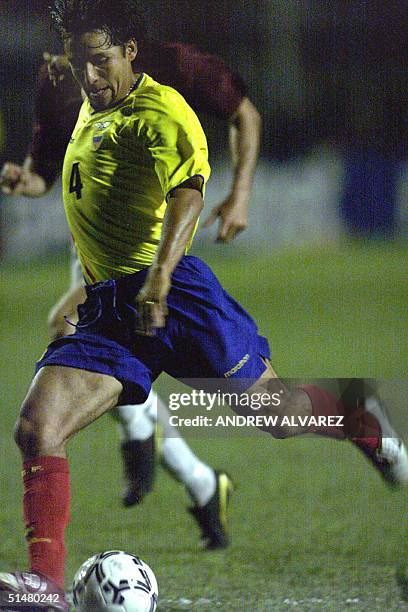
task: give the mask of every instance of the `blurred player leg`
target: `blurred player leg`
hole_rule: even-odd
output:
[[[157,395],[151,403],[147,411],[149,417],[154,424],[158,423],[161,427],[162,440],[160,446],[160,459],[164,467],[170,472],[173,477],[184,485],[192,499],[197,505],[202,506],[206,504],[215,492],[216,486],[216,479],[214,470],[199,459],[193,452],[176,428],[169,423],[169,411],[161,399]]]
[[[155,472],[155,425],[146,413],[156,395],[152,390],[146,401],[140,405],[126,405],[118,406],[111,413],[117,422],[121,443],[121,452],[124,470],[125,482],[125,488],[122,498],[123,504],[127,507],[140,503],[145,495],[152,491]]]
[[[201,528],[206,547],[211,549],[224,547],[228,544],[227,527],[227,508],[232,488],[231,480],[225,473],[216,471],[199,459],[181,436],[178,430],[169,423],[169,413],[165,405],[156,393],[152,391],[143,406],[119,406],[113,411],[114,417],[118,421],[122,443],[122,454],[124,461],[127,484],[123,500],[125,505],[129,506],[140,502],[144,495],[151,490],[154,465],[154,432],[158,423],[160,426],[162,439],[159,449],[161,463],[175,479],[183,484],[194,503],[190,511]]]
[[[363,379],[353,379],[348,382],[339,400],[330,392],[316,385],[310,384],[303,385],[293,390],[288,389],[278,378],[271,365],[267,362],[267,368],[261,377],[249,391],[250,394],[266,391],[271,395],[279,394],[280,402],[275,411],[280,425],[267,429],[274,437],[284,438],[307,433],[325,436],[341,440],[347,439],[360,449],[388,484],[392,486],[408,485],[408,456],[405,446],[392,427],[380,401],[364,383]],[[287,416],[306,419],[303,426],[294,426],[283,420]]]
[[[229,542],[227,526],[227,510],[233,487],[231,479],[225,472],[212,469],[196,456],[175,427],[169,423],[169,411],[163,402],[158,397],[157,406],[152,405],[149,411],[152,419],[156,419],[162,430],[163,439],[160,448],[160,459],[163,466],[179,481],[184,485],[194,504],[189,511],[200,527],[204,545],[209,550],[226,547]]]
[[[193,500],[200,506],[205,505],[215,492],[216,480],[214,470],[200,460],[193,452],[176,429],[168,423],[168,412],[164,404],[154,391],[152,391],[144,404],[140,406],[118,406],[113,412],[115,418],[118,422],[122,445],[122,451],[125,467],[125,473],[127,480],[127,494],[124,498],[125,505],[132,505],[141,501],[142,496],[151,490],[147,483],[139,482],[144,472],[144,465],[146,461],[150,463],[149,455],[154,446],[153,441],[157,420],[162,427],[161,431],[163,438],[160,447],[161,461],[175,479],[183,483]]]
[[[368,381],[364,379],[353,379],[347,381],[341,396],[341,400],[344,405],[353,407],[354,409],[349,417],[349,423],[348,428],[351,434],[351,440],[362,452],[380,474],[389,486],[394,487],[408,484],[408,454],[405,446],[392,426],[382,402],[379,398],[378,391],[374,381]],[[355,433],[361,425],[361,421],[366,422],[374,422],[378,425],[379,434],[377,443],[367,443],[366,438],[356,437]]]

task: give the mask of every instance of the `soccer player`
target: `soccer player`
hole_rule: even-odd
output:
[[[140,67],[159,82],[172,86],[179,90],[194,109],[228,121],[230,136],[231,155],[234,163],[232,187],[229,196],[212,210],[205,225],[209,225],[219,218],[218,240],[228,242],[246,227],[251,186],[259,150],[260,130],[260,115],[246,95],[246,88],[242,78],[228,70],[222,59],[210,54],[205,54],[188,45],[143,40],[134,62],[134,70],[138,71]],[[41,67],[36,106],[36,119],[30,153],[22,167],[7,162],[2,171],[3,190],[7,193],[37,197],[43,195],[55,181],[61,168],[64,154],[82,102],[80,88],[72,75],[66,57],[45,55],[47,62]],[[216,492],[216,483],[213,470],[198,460],[175,430],[169,426],[166,409],[153,391],[141,409],[120,405],[113,413],[119,424],[122,442],[121,449],[127,483],[123,499],[127,507],[139,502],[151,488],[153,475],[154,430],[157,413],[165,423],[163,429],[167,434],[160,449],[162,462],[191,490],[196,505],[202,509]],[[50,312],[49,325],[51,340],[72,333],[73,327],[66,319],[72,323],[77,322],[77,305],[86,299],[81,267],[75,258],[72,267],[72,286]],[[53,82],[48,78],[47,63],[52,72]]]
[[[124,398],[140,402],[148,396],[152,382],[163,370],[176,378],[222,379],[241,396],[259,398],[261,393],[275,399],[266,411],[278,419],[269,431],[279,439],[306,432],[353,441],[388,481],[400,485],[408,483],[408,460],[405,448],[391,428],[378,403],[358,403],[351,390],[344,403],[312,384],[290,390],[278,379],[269,361],[269,348],[266,339],[259,336],[253,319],[223,289],[210,269],[199,259],[185,254],[192,240],[203,205],[203,190],[210,173],[205,135],[195,114],[176,90],[158,83],[145,73],[135,73],[131,65],[136,56],[139,20],[135,18],[134,3],[127,0],[90,0],[55,0],[53,18],[62,35],[71,67],[86,96],[64,160],[63,183],[65,209],[87,284],[87,301],[79,309],[80,320],[74,334],[53,342],[37,365],[37,371],[21,409],[15,436],[24,461],[24,509],[32,574],[0,572],[0,591],[22,594],[35,580],[50,591],[64,588],[64,534],[69,515],[69,468],[66,456],[66,441]],[[289,414],[300,422],[297,428],[284,421]],[[239,400],[233,407],[240,411]]]

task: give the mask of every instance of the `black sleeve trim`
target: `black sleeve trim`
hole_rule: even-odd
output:
[[[167,193],[166,198],[166,202],[170,198],[175,190],[179,188],[188,188],[198,190],[203,197],[203,189],[205,181],[204,176],[200,174],[197,174],[191,177],[190,177],[175,187],[174,187]],[[201,179],[198,181],[193,181],[193,179]]]

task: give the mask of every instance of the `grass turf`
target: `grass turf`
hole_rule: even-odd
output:
[[[81,562],[93,553],[112,547],[136,552],[153,567],[159,582],[159,610],[352,610],[404,610],[407,606],[395,581],[395,568],[408,562],[407,491],[391,493],[353,447],[323,439],[274,440],[264,434],[248,437],[192,438],[192,447],[212,465],[226,468],[238,483],[230,511],[232,546],[226,551],[210,553],[199,551],[198,530],[186,510],[189,500],[180,486],[159,470],[155,490],[138,509],[120,508],[121,470],[115,426],[110,417],[104,417],[80,434],[69,446],[73,490],[72,519],[67,536],[68,552],[67,575],[70,579]],[[406,268],[407,248],[382,244],[351,245],[249,256],[234,248],[216,247],[206,258],[228,290],[255,316],[261,332],[270,339],[274,365],[282,375],[296,377],[335,377],[364,376],[407,380],[408,345]],[[26,558],[21,515],[20,459],[11,439],[12,426],[32,373],[33,361],[41,355],[47,342],[45,322],[48,309],[66,287],[69,273],[65,259],[3,267],[1,287],[2,333],[2,432],[0,443],[2,505],[0,509],[1,569],[25,568]],[[164,395],[171,385],[165,375],[158,383]]]

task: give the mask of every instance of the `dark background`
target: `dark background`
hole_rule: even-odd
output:
[[[327,141],[346,151],[355,148],[378,151],[388,157],[404,158],[406,143],[408,5],[407,1],[351,0],[240,0],[211,0],[207,2],[149,0],[146,4],[146,19],[151,37],[193,43],[203,50],[218,54],[247,81],[249,95],[262,114],[264,123],[262,155],[269,158],[283,160],[302,153],[317,142]],[[51,27],[48,15],[48,0],[2,0],[0,6],[0,101],[7,134],[7,158],[20,160],[24,157],[30,134],[36,75],[44,48],[56,52],[62,49]],[[204,119],[213,152],[225,147],[224,126]]]

